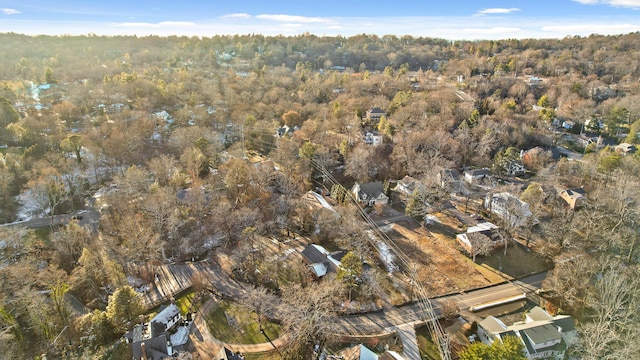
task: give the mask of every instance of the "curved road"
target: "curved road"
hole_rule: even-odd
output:
[[[383,335],[398,331],[398,328],[408,325],[415,326],[425,323],[419,304],[409,304],[375,313],[345,316],[338,317],[336,322],[340,331],[336,336],[345,337],[359,337]],[[455,302],[461,310],[467,310],[471,307],[494,302],[526,293],[530,295],[540,288],[542,283],[546,277],[547,273],[543,272],[519,280],[515,280],[480,289],[462,292],[431,299],[434,311],[438,317],[442,316],[442,305],[450,301]],[[203,309],[199,311],[194,320],[194,329],[191,337],[199,354],[205,358],[211,358],[223,345],[235,351],[248,352],[265,352],[274,350],[274,346],[270,343],[266,343],[249,345],[225,344],[214,338],[210,333],[204,319],[204,315],[212,302],[208,302]],[[273,341],[278,347],[285,343],[285,339],[280,338]]]

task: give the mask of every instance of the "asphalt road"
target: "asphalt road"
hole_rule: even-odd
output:
[[[82,225],[90,225],[96,228],[100,217],[100,215],[94,208],[88,208],[86,209],[79,210],[77,214],[73,213],[69,214],[54,215],[53,217],[48,217],[38,218],[10,223],[0,225],[5,227],[14,226],[21,226],[29,228],[43,228],[51,226],[57,226],[67,224],[72,221],[74,217],[78,217],[78,222]]]
[[[383,312],[340,317],[337,322],[337,326],[340,330],[340,335],[352,335],[350,336],[384,334],[394,331],[395,327],[409,323],[420,323],[424,320],[423,312],[419,304],[410,304]],[[539,289],[546,276],[546,272],[518,280],[480,289],[448,295],[430,300],[437,317],[442,315],[442,305],[451,301],[455,302],[461,310],[467,310],[471,307],[498,301],[525,293],[530,294]]]
[[[336,325],[337,332],[335,335],[354,338],[387,334],[399,331],[408,332],[408,327],[414,327],[425,322],[424,312],[419,304],[412,304],[400,307],[388,309],[381,312],[337,317]],[[524,278],[485,288],[430,299],[436,316],[440,317],[442,313],[442,305],[450,301],[455,301],[461,310],[467,310],[471,306],[476,306],[522,294],[524,292],[531,294],[538,290],[548,273],[544,272]],[[255,344],[251,345],[225,344],[214,338],[209,331],[203,316],[207,311],[198,311],[191,337],[198,352],[202,355],[216,354],[220,347],[224,345],[237,351],[248,352],[261,352],[273,350],[273,345],[269,343]],[[403,338],[403,342],[408,341],[406,345],[411,359],[416,358],[415,334],[407,334]],[[281,338],[273,340],[277,347],[281,347],[286,340]],[[213,303],[209,302],[205,305],[205,309]]]

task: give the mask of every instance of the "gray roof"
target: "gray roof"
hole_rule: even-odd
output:
[[[539,353],[543,353],[547,351],[551,351],[560,352],[566,350],[566,342],[562,341],[553,345],[537,349],[534,348],[532,339],[525,333],[521,332],[521,336],[523,337],[523,342],[527,349],[528,353],[534,355]]]
[[[521,333],[525,333],[532,341],[535,344],[542,344],[550,340],[557,339],[562,339],[562,335],[558,331],[554,325],[550,324],[546,324],[538,326],[520,330]]]
[[[530,320],[537,321],[551,321],[554,319],[547,312],[538,306],[534,306],[527,314],[527,316],[532,319]]]
[[[556,326],[560,327],[561,331],[565,333],[567,332],[576,330],[575,323],[572,317],[568,315],[559,315],[555,317],[553,321]]]
[[[302,254],[310,266],[312,271],[319,277],[324,275],[330,271],[336,271],[339,266],[341,260],[345,253],[344,251],[338,251],[330,252],[320,245],[310,244],[302,252]]]
[[[144,343],[145,352],[148,360],[158,360],[173,354],[168,354],[167,343],[167,336],[163,334],[159,336],[141,341],[135,342],[132,345],[133,358],[138,359],[143,357],[142,350],[142,344]]]
[[[360,193],[364,193],[365,195],[366,193],[369,198],[377,198],[382,194],[384,194],[384,190],[383,183],[381,182],[374,182],[370,183],[360,184]]]
[[[490,171],[487,169],[475,169],[471,170],[467,170],[466,169],[465,174],[468,174],[472,176],[485,176],[490,174]]]
[[[479,323],[480,326],[487,331],[495,335],[503,332],[507,330],[506,326],[503,322],[496,318],[492,316],[489,316]]]
[[[371,115],[383,116],[387,114],[386,113],[385,111],[378,107],[373,107],[367,112]]]

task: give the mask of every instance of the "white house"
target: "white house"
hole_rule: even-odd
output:
[[[151,336],[155,337],[174,328],[182,319],[182,317],[179,309],[176,305],[172,303],[166,307],[153,318],[150,322]]]
[[[382,145],[384,140],[384,136],[377,134],[379,133],[370,132],[366,132],[364,136],[364,143],[366,144],[373,145],[374,147]]]
[[[470,169],[465,171],[464,174],[464,179],[469,183],[480,181],[487,178],[491,177],[491,174],[489,170],[485,168],[481,169]]]
[[[368,206],[384,205],[388,204],[389,198],[384,192],[383,182],[366,183],[362,185],[356,182],[352,187],[351,191],[356,200],[361,203]]]
[[[504,241],[501,237],[493,236],[495,232],[499,227],[494,224],[490,222],[483,222],[479,223],[475,226],[468,227],[466,233],[456,234],[456,240],[469,254],[473,254],[473,246],[469,238],[469,234],[478,232],[486,236],[493,241],[494,248],[504,247]]]
[[[527,220],[533,215],[529,208],[529,204],[521,200],[515,196],[507,192],[502,192],[500,193],[488,194],[485,199],[484,207],[512,226],[521,226],[525,225]]]
[[[569,316],[565,315],[551,316],[546,311],[539,307],[534,307],[530,312],[526,314],[524,321],[517,322],[510,326],[505,325],[502,321],[492,316],[489,316],[478,324],[478,336],[480,340],[487,344],[491,344],[495,341],[502,341],[505,336],[514,336],[520,340],[524,346],[525,356],[529,359],[555,359],[559,360],[564,359],[565,353],[568,347],[575,341],[577,334],[573,319]]]

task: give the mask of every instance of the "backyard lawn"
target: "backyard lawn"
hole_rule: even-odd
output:
[[[503,249],[496,250],[491,256],[479,257],[476,259],[479,264],[484,264],[492,268],[500,271],[514,278],[522,277],[527,275],[544,271],[549,269],[550,265],[540,256],[533,252],[527,252],[522,245],[509,245],[506,256]]]
[[[207,316],[206,321],[210,331],[213,336],[223,342],[234,344],[254,344],[268,342],[269,339],[274,340],[280,336],[280,325],[276,323],[264,320],[262,326],[264,334],[260,332],[257,316],[254,312],[249,311],[236,303],[231,301],[219,301],[211,310]]]

